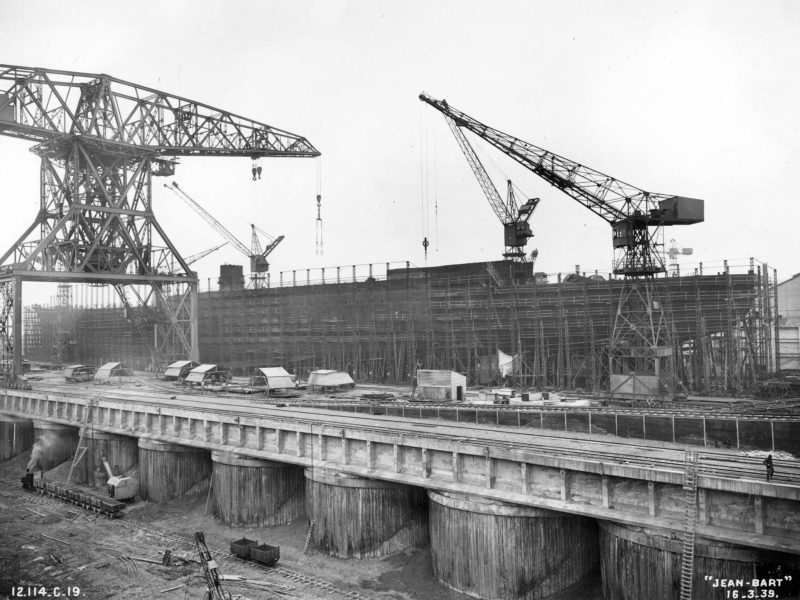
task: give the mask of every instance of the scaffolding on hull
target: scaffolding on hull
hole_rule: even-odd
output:
[[[238,374],[248,374],[262,366],[281,365],[301,377],[318,368],[345,370],[358,381],[409,384],[417,359],[426,368],[455,370],[466,375],[470,384],[478,383],[481,357],[501,351],[519,357],[513,378],[516,384],[536,388],[580,389],[596,392],[609,390],[608,349],[623,280],[571,275],[546,278],[529,272],[532,266],[498,262],[427,268],[388,269],[386,279],[225,292],[204,292],[199,295],[200,350],[203,361],[229,365]],[[718,273],[656,279],[656,286],[672,339],[676,340],[676,376],[689,391],[703,393],[747,391],[775,370],[775,296],[767,265],[753,264],[736,274],[726,265]],[[74,360],[89,364],[115,359],[138,365],[147,363],[147,340],[126,326],[125,308],[109,306],[102,308],[74,308]],[[35,341],[48,338],[43,332],[58,325],[57,308],[33,307],[25,325],[38,321],[39,332],[26,337],[28,359],[53,361],[51,345]]]

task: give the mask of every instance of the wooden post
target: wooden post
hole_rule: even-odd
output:
[[[648,481],[648,512],[651,517],[656,517],[656,496],[655,483],[652,481]]]
[[[520,465],[521,485],[522,493],[528,494],[530,489],[529,472],[527,463],[521,462]]]
[[[611,508],[611,499],[609,479],[608,476],[603,475],[601,479],[602,498],[603,508]]]
[[[758,534],[764,534],[764,513],[763,498],[760,496],[756,496],[754,499],[754,518],[755,532]]]

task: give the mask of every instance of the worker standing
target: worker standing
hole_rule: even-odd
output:
[[[772,456],[770,453],[763,462],[766,467],[766,480],[768,483],[774,475],[774,468]]]

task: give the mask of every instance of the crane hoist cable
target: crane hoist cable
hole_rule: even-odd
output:
[[[322,191],[321,192],[322,183],[321,160],[318,156],[315,160],[316,166],[316,193],[317,215],[315,224],[316,230],[315,247],[317,255],[323,255],[323,250],[322,219],[321,214],[321,209]]]

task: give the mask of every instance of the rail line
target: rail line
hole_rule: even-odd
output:
[[[250,561],[242,560],[225,548],[210,544],[208,545],[217,561],[229,561],[262,571],[267,574],[277,575],[296,584],[302,585],[353,600],[368,600],[368,598],[356,592],[286,565],[269,567]],[[107,526],[139,531],[150,536],[170,541],[183,546],[193,554],[196,550],[194,539],[172,532],[162,531],[130,519],[103,519],[103,526]],[[7,477],[0,477],[0,483],[11,489],[2,491],[2,496],[14,498],[26,503],[32,501],[37,505],[50,509],[50,515],[60,516],[67,504],[55,498],[18,491],[12,491],[15,485],[22,485]],[[98,543],[105,553],[119,561],[129,576],[139,572],[139,567],[136,561],[118,549],[102,543]],[[151,548],[136,548],[137,552],[151,550]]]
[[[415,418],[409,418],[353,412],[332,411],[311,406],[280,406],[246,398],[234,398],[200,395],[174,395],[164,398],[145,391],[125,389],[103,394],[104,399],[125,403],[133,402],[156,407],[183,410],[200,407],[228,417],[261,417],[279,420],[286,419],[312,427],[340,427],[377,434],[434,439],[484,445],[554,457],[564,457],[683,471],[684,448],[679,444],[634,438],[599,439],[595,436],[566,431]],[[701,473],[739,479],[745,478],[760,479],[764,473],[760,457],[750,457],[737,450],[723,450],[715,451],[705,448],[701,453]],[[780,468],[776,468],[776,482],[800,483],[800,462],[779,461]],[[54,386],[51,390],[61,392],[62,388]]]

